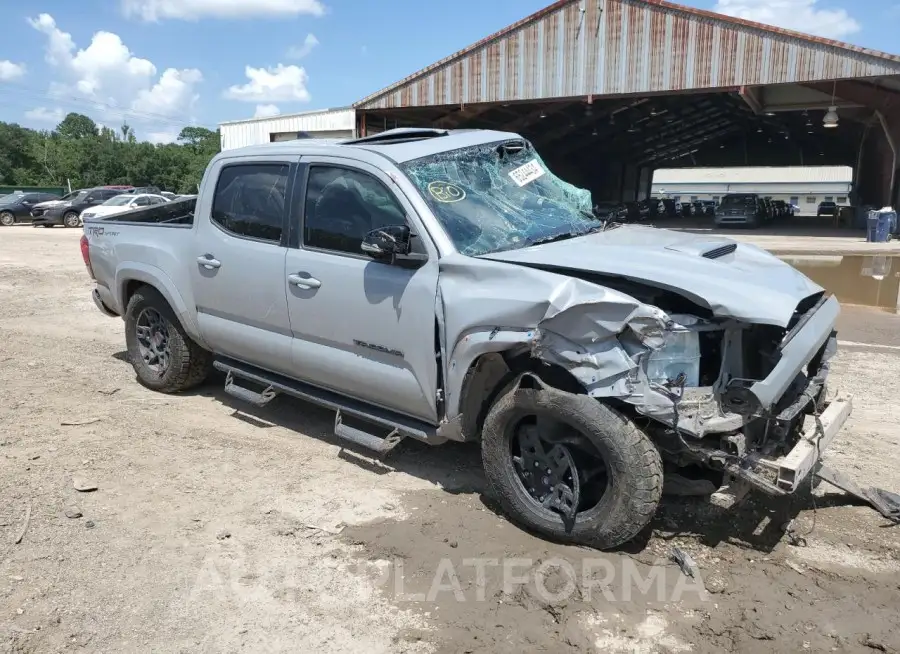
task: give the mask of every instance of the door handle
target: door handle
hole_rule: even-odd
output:
[[[205,268],[210,270],[217,269],[221,267],[221,262],[210,255],[205,255],[197,258],[197,263]]]
[[[309,290],[321,287],[321,282],[315,278],[309,277],[303,277],[298,274],[290,274],[287,278],[290,283],[302,289]]]

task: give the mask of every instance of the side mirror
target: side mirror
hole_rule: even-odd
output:
[[[90,196],[86,198],[87,203],[88,202],[94,202],[95,200],[96,199],[92,196]]]
[[[405,255],[409,253],[411,232],[407,225],[389,225],[370,231],[366,235],[361,243],[361,250],[373,258],[378,259],[389,258],[392,262],[397,255]]]

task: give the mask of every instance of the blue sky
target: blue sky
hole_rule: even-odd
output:
[[[278,112],[285,113],[349,104],[545,6],[550,0],[455,0],[451,4],[413,0],[392,0],[376,3],[359,0],[48,0],[4,3],[5,32],[0,44],[0,119],[38,128],[52,128],[66,111],[84,112],[102,124],[117,126],[127,119],[144,139],[170,141],[183,125],[193,123],[214,128],[220,121]],[[896,25],[900,25],[900,0],[686,0],[684,4],[818,34],[885,51],[898,50]]]

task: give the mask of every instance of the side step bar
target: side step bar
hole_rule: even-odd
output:
[[[369,432],[343,424],[340,409],[336,411],[334,427],[334,434],[338,437],[342,439],[374,451],[380,454],[385,454],[397,446],[404,437],[396,428],[386,437],[383,438]]]
[[[436,434],[436,427],[424,422],[352,399],[344,397],[339,394],[229,359],[217,359],[214,363],[214,368],[226,374],[225,391],[231,396],[259,407],[265,406],[280,393],[335,411],[334,434],[342,440],[382,454],[391,451],[403,438],[411,437],[431,445],[443,444],[447,439]],[[386,438],[360,428],[344,424],[343,414],[363,422],[390,432]],[[236,378],[265,388],[261,393],[235,383]]]
[[[224,389],[226,393],[238,399],[259,407],[265,406],[279,394],[270,384],[261,394],[234,383],[234,377],[233,372],[229,370],[226,376],[226,380]]]

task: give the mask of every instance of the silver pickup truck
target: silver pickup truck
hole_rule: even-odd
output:
[[[529,142],[517,134],[482,130],[399,129],[349,141],[302,140],[233,150],[213,157],[195,198],[85,222],[81,253],[96,284],[93,299],[104,314],[123,317],[128,354],[141,384],[161,392],[176,393],[203,382],[213,367],[225,373],[225,392],[260,407],[283,393],[335,411],[334,434],[343,440],[384,454],[407,436],[435,445],[450,440],[480,442],[486,476],[505,511],[519,523],[557,539],[609,549],[630,540],[650,522],[663,491],[663,472],[698,470],[721,485],[779,496],[791,494],[816,470],[820,456],[852,411],[848,398],[825,402],[826,379],[836,347],[837,300],[798,271],[758,248],[726,239],[616,224],[593,215],[590,193],[555,177]]]

